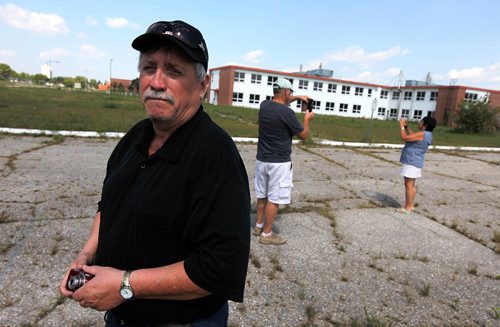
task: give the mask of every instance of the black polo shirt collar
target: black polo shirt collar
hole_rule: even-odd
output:
[[[177,162],[183,149],[185,144],[189,140],[188,136],[198,124],[204,115],[203,105],[200,105],[199,109],[193,117],[187,122],[176,130],[153,156],[156,156],[172,162]],[[154,136],[154,129],[151,121],[148,119],[137,142],[134,146],[137,149],[142,152],[147,156],[149,146]]]

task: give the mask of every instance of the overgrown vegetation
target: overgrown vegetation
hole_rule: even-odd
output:
[[[456,123],[457,124],[456,131],[460,133],[479,134],[492,134],[498,130],[498,123],[495,116],[500,114],[499,108],[491,108],[487,103],[481,102],[465,102],[461,104]]]
[[[0,127],[39,129],[46,130],[64,130],[110,132],[125,132],[138,121],[145,118],[144,111],[137,96],[111,95],[104,92],[86,92],[82,90],[51,89],[40,87],[19,87],[15,84],[0,81]],[[352,118],[317,114],[311,126],[311,139],[323,139],[347,142],[361,142],[366,139],[366,133],[370,123],[369,119]],[[233,137],[258,137],[258,110],[249,108],[204,104],[206,112]],[[500,147],[500,131],[489,135],[465,134],[455,133],[453,129],[438,125],[434,132],[434,145]],[[390,143],[401,144],[398,121],[373,119],[370,139],[371,143]],[[410,123],[412,129],[417,130],[416,123]],[[299,119],[303,119],[302,113],[298,113]]]

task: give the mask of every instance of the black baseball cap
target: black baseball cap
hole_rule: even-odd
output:
[[[200,31],[191,25],[179,20],[173,21],[159,21],[149,26],[145,33],[135,38],[132,43],[132,47],[137,50],[142,52],[154,49],[164,44],[173,43],[180,47],[186,54],[190,58],[194,61],[202,63],[206,70],[208,67],[208,52],[204,38]]]

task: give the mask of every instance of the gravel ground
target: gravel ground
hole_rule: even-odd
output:
[[[419,180],[416,213],[409,215],[395,213],[404,198],[404,189],[398,163],[400,150],[384,149],[293,146],[294,180],[293,203],[280,211],[275,227],[288,241],[285,246],[262,246],[252,235],[251,256],[244,303],[230,303],[230,326],[335,326],[339,325],[424,326],[500,326],[500,157],[499,153],[429,151],[423,178]],[[118,139],[96,139],[0,135],[0,326],[86,326],[103,325],[101,312],[80,308],[75,302],[59,297],[58,286],[66,267],[80,249],[89,232],[99,195],[107,159]],[[241,142],[238,146],[246,165],[252,189],[256,144]]]

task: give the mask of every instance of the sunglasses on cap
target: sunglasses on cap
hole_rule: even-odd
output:
[[[206,48],[205,43],[200,34],[199,31],[195,30],[185,23],[181,22],[175,22],[160,21],[152,24],[146,31],[146,33],[169,35],[181,41],[185,44],[194,49],[199,49],[203,54],[205,60],[208,61]]]

